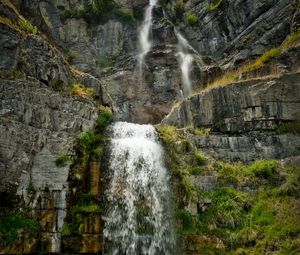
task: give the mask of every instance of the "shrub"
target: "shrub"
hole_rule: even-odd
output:
[[[198,24],[199,22],[198,16],[194,13],[188,13],[186,17],[187,24],[188,24],[192,26]]]
[[[67,155],[62,155],[58,157],[55,161],[56,166],[61,167],[65,166],[69,163],[71,162],[71,157]]]
[[[37,27],[33,26],[31,23],[26,20],[22,18],[18,20],[18,24],[21,30],[23,30],[23,31],[28,33],[37,34]]]
[[[90,149],[92,147],[96,140],[96,137],[94,133],[90,131],[88,131],[80,133],[78,137],[80,145],[82,146],[86,149]]]
[[[83,85],[79,83],[76,83],[71,85],[71,90],[74,95],[81,96],[93,96],[94,94],[94,90],[92,88],[88,88]]]
[[[24,232],[30,234],[31,236],[35,235],[38,228],[38,224],[37,224],[36,220],[28,218],[28,217],[18,212],[7,212],[7,214],[5,215],[1,215],[0,220],[0,243],[5,246],[9,245],[10,244],[16,240],[21,232]]]
[[[267,179],[271,177],[276,173],[277,173],[278,162],[275,160],[261,160],[253,163],[249,166],[248,167],[246,171],[255,176],[255,177]]]
[[[97,129],[98,127],[101,131],[102,130],[108,126],[112,121],[112,113],[110,109],[108,108],[102,107],[100,110],[98,118],[96,121],[97,125]]]

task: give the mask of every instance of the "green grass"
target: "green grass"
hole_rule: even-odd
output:
[[[300,30],[299,30],[295,32],[290,34],[284,41],[282,45],[283,50],[284,49],[288,49],[294,46],[299,44],[300,42]]]
[[[35,236],[36,232],[38,229],[38,224],[35,220],[28,217],[21,213],[12,211],[8,212],[3,215],[2,216],[3,210],[0,214],[0,244],[6,246],[12,243],[16,240],[17,240],[19,236],[22,232],[23,234],[27,233],[31,236]]]
[[[91,213],[100,213],[100,206],[97,204],[89,204],[87,205],[75,205],[72,209],[72,213],[74,214]]]
[[[179,140],[179,136],[177,130],[178,129],[174,126],[164,125],[159,125],[161,126],[157,126],[158,134],[159,132],[160,136],[164,143],[169,144],[174,143]]]
[[[210,3],[205,4],[204,8],[206,12],[213,12],[219,10],[219,8],[222,2],[222,0],[214,0]]]
[[[55,161],[56,166],[61,167],[65,166],[72,162],[72,160],[70,156],[66,155],[62,155],[58,157]]]
[[[22,18],[18,20],[18,25],[20,29],[27,33],[37,34],[37,27],[33,26],[30,22]]]
[[[186,21],[188,25],[193,26],[197,24],[199,24],[199,20],[197,15],[194,13],[188,13],[186,16]]]

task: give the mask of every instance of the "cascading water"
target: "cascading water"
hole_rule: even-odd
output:
[[[144,20],[141,26],[139,36],[139,49],[138,60],[140,76],[142,75],[142,71],[144,62],[144,59],[146,55],[150,50],[152,45],[151,46],[151,42],[149,38],[152,25],[152,13],[153,7],[157,4],[157,0],[149,0],[149,4],[147,8],[146,9]]]
[[[111,145],[109,186],[105,195],[108,201],[108,208],[106,214],[103,219],[105,223],[104,232],[104,240],[105,250],[104,254],[113,255],[175,255],[175,236],[174,223],[172,222],[170,201],[169,178],[167,171],[163,163],[163,150],[159,142],[153,125],[141,125],[124,122],[117,122],[111,128],[112,136]]]
[[[190,73],[193,61],[193,57],[189,52],[189,48],[191,48],[187,41],[179,32],[175,31],[178,41],[178,52],[180,67],[182,75],[182,81],[184,98],[190,95],[192,89],[190,77]]]

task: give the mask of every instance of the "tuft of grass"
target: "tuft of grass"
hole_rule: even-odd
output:
[[[23,30],[25,32],[35,34],[37,34],[37,27],[32,25],[30,22],[22,18],[21,17],[18,21],[18,25],[22,31]]]
[[[206,129],[196,128],[193,130],[193,134],[196,135],[200,136],[201,135],[206,135],[206,136],[210,134],[210,129]]]
[[[222,2],[222,0],[214,0],[210,3],[205,4],[204,8],[206,12],[213,12],[218,10]]]
[[[169,144],[174,143],[179,140],[179,136],[177,130],[178,129],[174,126],[164,125],[160,125],[156,127],[164,143]]]
[[[281,54],[282,50],[280,47],[279,48],[275,48],[268,50],[253,63],[248,66],[247,67],[245,71],[250,70],[257,69],[261,67],[267,62]]]
[[[295,32],[287,36],[287,37],[284,41],[282,45],[282,48],[285,49],[285,50],[297,45],[298,44],[300,43],[300,30],[299,30]]]
[[[58,157],[55,161],[56,166],[61,167],[65,166],[72,162],[72,160],[70,156],[68,155],[62,155]]]
[[[71,92],[75,95],[83,97],[87,96],[90,97],[94,95],[94,90],[92,88],[88,88],[84,86],[85,85],[78,83],[76,83],[71,85]]]
[[[200,151],[196,150],[194,153],[194,161],[195,161],[197,165],[202,166],[206,164],[207,163],[207,159]]]
[[[188,25],[193,26],[197,24],[199,24],[199,20],[197,15],[194,13],[188,13],[186,16],[186,21]]]

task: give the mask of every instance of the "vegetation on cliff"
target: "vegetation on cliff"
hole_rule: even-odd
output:
[[[185,129],[178,130],[174,127],[164,126],[157,128],[166,147],[166,158],[169,168],[172,172],[177,193],[176,197],[177,205],[176,212],[178,232],[181,237],[183,250],[188,254],[194,253],[205,254],[265,254],[270,252],[278,254],[299,254],[300,230],[299,200],[300,196],[300,169],[291,167],[283,166],[277,160],[262,160],[246,165],[239,163],[234,164],[214,160],[207,155],[202,157],[206,160],[192,166],[198,170],[190,171],[191,162],[199,152],[193,145],[188,133]],[[194,174],[200,179],[213,174],[217,179],[217,184],[211,190],[206,190],[196,185],[192,181]],[[193,204],[197,207],[197,211],[190,210]]]

